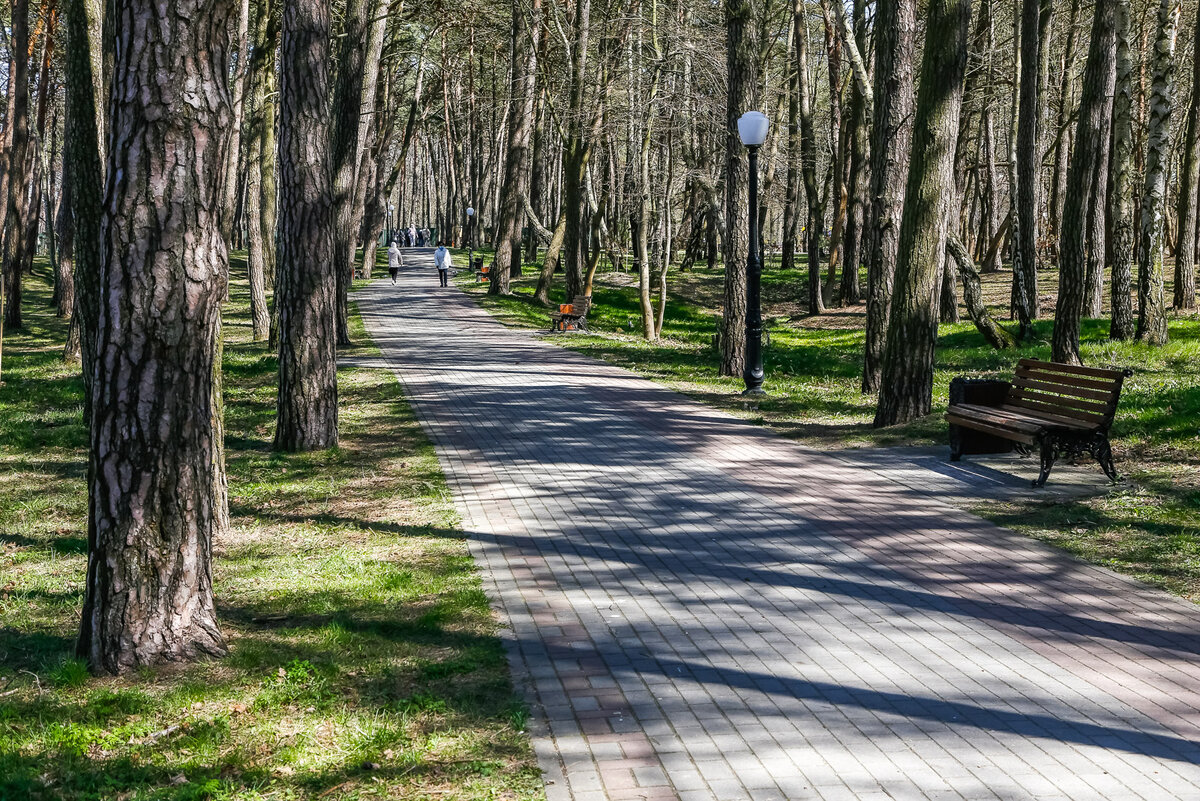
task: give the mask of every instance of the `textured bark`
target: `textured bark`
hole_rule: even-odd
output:
[[[796,72],[799,101],[800,145],[801,172],[806,200],[807,216],[804,228],[808,270],[808,305],[810,314],[820,314],[825,311],[820,272],[821,267],[820,246],[824,216],[824,207],[818,187],[816,174],[818,154],[810,91],[807,76],[807,34],[805,22],[805,0],[793,0],[794,57],[793,68]]]
[[[184,0],[170,4],[115,0],[113,27],[117,40],[113,77],[108,181],[102,215],[103,250],[91,444],[92,479],[89,489],[89,557],[85,605],[77,651],[96,672],[121,673],[142,665],[222,654],[225,648],[215,615],[211,575],[211,542],[227,517],[220,441],[218,364],[221,302],[226,290],[227,256],[219,222],[231,118],[227,79],[232,3],[227,0]]]
[[[908,175],[914,101],[914,91],[912,71],[916,23],[914,0],[878,0],[876,23],[874,106],[871,139],[870,190],[871,208],[868,218],[872,227],[869,234],[866,336],[862,389],[865,394],[879,392],[894,282],[905,187]]]
[[[355,175],[355,189],[352,208],[353,215],[352,224],[355,235],[352,245],[357,241],[365,214],[367,187],[373,168],[374,155],[369,145],[373,143],[372,128],[380,128],[377,102],[381,57],[392,0],[375,0],[369,12],[369,24],[366,42],[363,83],[361,91],[361,108],[357,149],[359,154]],[[366,249],[364,241],[364,275],[368,269],[365,264]],[[353,246],[350,252],[352,262],[356,254]]]
[[[100,242],[100,217],[97,212],[103,201],[101,139],[97,127],[100,85],[99,77],[93,71],[101,61],[99,41],[93,34],[101,25],[95,4],[84,0],[65,0],[66,45],[64,57],[66,98],[66,134],[64,138],[65,180],[70,186],[68,209],[71,221],[75,293],[73,319],[64,352],[64,359],[81,359],[84,384],[84,420],[91,422],[92,388],[96,355],[96,333],[99,310]]]
[[[1116,90],[1114,96],[1112,154],[1112,191],[1109,199],[1112,230],[1111,314],[1110,335],[1113,339],[1122,340],[1131,338],[1136,331],[1131,297],[1132,279],[1132,266],[1134,257],[1133,150],[1133,131],[1132,124],[1134,65],[1130,53],[1130,0],[1116,0],[1115,8],[1117,40]]]
[[[275,449],[290,451],[321,449],[338,445],[335,306],[337,290],[334,261],[334,212],[332,172],[329,150],[330,114],[328,109],[330,18],[329,0],[287,0],[284,5],[280,79],[280,226],[276,306],[279,314],[279,384]]]
[[[1138,306],[1137,339],[1155,345],[1166,344],[1168,337],[1164,293],[1163,259],[1166,194],[1166,173],[1170,159],[1170,129],[1174,89],[1174,55],[1180,7],[1180,0],[1160,0],[1158,8],[1157,33],[1154,44],[1152,84],[1147,138],[1146,163],[1141,206],[1138,288]]]
[[[566,217],[563,251],[564,280],[568,298],[581,293],[584,287],[584,269],[586,258],[584,251],[584,235],[587,222],[584,181],[591,150],[584,141],[584,104],[590,32],[591,0],[578,0],[575,10],[574,29],[570,60],[569,129],[563,141],[562,159],[563,207]]]
[[[946,255],[955,261],[959,274],[962,278],[964,301],[971,319],[988,344],[997,349],[1007,349],[1015,346],[1014,338],[994,321],[984,303],[980,275],[966,248],[952,232],[947,236]]]
[[[1108,198],[1109,166],[1111,150],[1113,98],[1116,71],[1114,63],[1108,70],[1108,83],[1102,94],[1104,107],[1101,116],[1103,130],[1100,140],[1100,150],[1091,180],[1091,199],[1088,210],[1087,259],[1087,271],[1085,288],[1084,313],[1086,317],[1100,317],[1103,312],[1104,271],[1109,257]],[[1110,57],[1115,60],[1115,29],[1114,25]]]
[[[240,172],[242,135],[246,95],[246,75],[248,70],[249,44],[249,0],[240,0],[237,22],[236,44],[237,48],[237,66],[231,81],[233,96],[233,116],[231,141],[222,202],[222,230],[227,242],[232,243],[236,218],[238,189],[242,179]]]
[[[794,27],[791,35],[792,49],[789,53],[788,80],[788,134],[786,146],[787,169],[782,227],[782,248],[781,267],[785,270],[795,269],[801,184],[800,171],[801,150],[800,145],[800,129],[799,82],[802,69],[797,69],[796,60],[792,55],[799,46],[796,41],[797,32]],[[689,163],[689,168],[693,168],[695,164]],[[685,264],[691,263],[685,259]]]
[[[509,294],[511,277],[515,270],[519,276],[521,223],[524,215],[521,199],[528,191],[530,153],[529,149],[534,115],[533,110],[536,90],[537,60],[540,41],[540,0],[533,0],[531,11],[532,25],[526,18],[521,0],[514,0],[511,45],[512,61],[511,92],[514,99],[509,108],[507,153],[497,224],[495,260],[490,276],[489,294]]]
[[[58,248],[54,300],[56,317],[69,318],[72,314],[75,306],[74,253],[74,217],[72,211],[72,194],[71,171],[65,151],[68,143],[64,142],[63,165],[60,200],[54,223],[57,232]],[[78,350],[74,350],[71,354],[64,354],[65,358],[73,362],[79,358]],[[64,120],[65,137],[70,137],[69,113]]]
[[[365,70],[365,55],[370,3],[366,0],[348,0],[338,59],[338,71],[333,94],[333,121],[331,139],[331,155],[334,180],[334,265],[337,284],[336,320],[338,346],[350,345],[348,293],[352,282],[357,228],[355,211],[353,203],[362,144],[359,138]]]
[[[930,0],[926,24],[927,38],[922,61],[911,151],[911,165],[906,187],[896,273],[896,282],[883,367],[883,376],[874,426],[879,427],[904,422],[929,413],[931,407],[934,358],[938,323],[939,257],[945,249],[949,205],[954,193],[954,161],[966,61],[970,0]]]
[[[1014,281],[1017,285],[1016,303],[1022,338],[1028,337],[1031,320],[1038,318],[1040,313],[1037,289],[1037,244],[1041,154],[1039,131],[1043,90],[1045,84],[1044,31],[1052,0],[1023,0],[1021,27],[1021,64],[1019,114],[1017,137],[1016,171],[1017,185],[1015,197],[1017,223],[1014,232]]]
[[[1113,3],[1096,2],[1091,38],[1077,123],[1074,154],[1071,160],[1066,189],[1067,198],[1062,218],[1059,251],[1059,281],[1052,344],[1053,361],[1080,365],[1079,338],[1086,291],[1089,220],[1092,207],[1103,202],[1095,193],[1096,173],[1109,131],[1106,96],[1115,74],[1116,41]]]
[[[726,109],[725,174],[725,200],[724,295],[720,334],[721,356],[719,374],[725,376],[740,376],[744,373],[747,280],[746,261],[751,244],[748,238],[748,174],[745,149],[738,138],[737,121],[742,114],[757,107],[756,98],[757,79],[756,62],[757,51],[753,9],[751,0],[724,0],[727,41],[727,61],[728,89]]]
[[[1177,309],[1191,309],[1196,307],[1195,242],[1197,234],[1197,188],[1200,183],[1200,57],[1193,56],[1193,68],[1192,89],[1188,111],[1179,178],[1179,187],[1177,209],[1177,227],[1179,244],[1176,248],[1173,307]],[[1198,7],[1194,30],[1194,41],[1200,42],[1200,7]]]
[[[27,190],[28,156],[30,140],[29,117],[29,79],[27,54],[29,50],[28,0],[14,0],[12,7],[12,26],[11,47],[14,54],[10,84],[13,112],[7,123],[11,130],[9,153],[9,190],[4,201],[8,205],[3,227],[3,287],[0,293],[3,297],[3,327],[14,328],[21,327],[21,269],[25,261],[26,240],[25,231],[29,209],[29,194]],[[0,327],[0,342],[4,328]]]
[[[1078,23],[1081,4],[1080,0],[1072,0],[1066,27],[1066,37],[1062,57],[1059,63],[1059,106],[1057,118],[1057,128],[1065,132],[1056,140],[1049,208],[1049,236],[1061,236],[1061,226],[1065,205],[1069,200],[1065,192],[1068,175],[1068,167],[1071,150],[1071,138],[1066,131],[1073,111],[1075,88],[1075,69],[1078,35]]]
[[[255,341],[267,340],[269,334],[270,320],[265,293],[268,254],[274,247],[274,227],[268,227],[264,218],[264,207],[268,193],[264,183],[264,173],[273,168],[274,153],[266,144],[269,129],[273,128],[270,107],[273,103],[268,98],[273,70],[277,27],[273,22],[274,8],[272,0],[259,0],[255,21],[253,55],[249,64],[249,96],[246,109],[247,115],[245,198],[245,222],[247,233],[247,269],[250,298],[252,334]],[[274,191],[272,187],[270,194],[273,202]]]
[[[843,248],[844,253],[841,282],[841,300],[846,306],[860,303],[862,292],[858,270],[863,260],[866,192],[869,182],[869,167],[868,134],[870,123],[868,108],[868,96],[865,89],[865,71],[859,54],[866,48],[866,5],[864,0],[854,0],[854,40],[846,38],[856,77],[863,73],[862,79],[852,81],[848,117],[850,150],[849,154],[848,209]]]

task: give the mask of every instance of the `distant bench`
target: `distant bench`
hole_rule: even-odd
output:
[[[590,296],[578,295],[568,304],[560,304],[558,311],[550,314],[552,332],[563,332],[575,330],[587,331],[586,317],[590,309],[591,301]]]
[[[1107,476],[1113,481],[1117,480],[1108,436],[1124,381],[1133,371],[1099,369],[1022,358],[1018,363],[1013,381],[955,378],[950,383],[950,405],[946,415],[950,431],[951,461],[958,461],[963,454],[1008,452],[1015,446],[1023,452],[1034,445],[1040,449],[1041,472],[1033,487],[1042,487],[1059,456],[1077,457],[1088,454],[1097,460]]]

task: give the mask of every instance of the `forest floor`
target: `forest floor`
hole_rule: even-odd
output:
[[[714,343],[722,300],[722,272],[699,269],[669,273],[667,310],[661,340],[650,344],[641,337],[636,274],[617,272],[597,273],[588,333],[555,338],[560,344],[637,372],[702,401],[764,425],[815,448],[832,449],[945,445],[949,380],[957,375],[1009,378],[1019,357],[1049,359],[1052,319],[1037,320],[1033,341],[1011,352],[990,349],[962,311],[962,323],[940,325],[936,358],[932,414],[910,423],[882,429],[871,428],[876,399],[860,393],[866,305],[836,308],[819,317],[806,314],[807,270],[767,270],[763,278],[764,317],[769,339],[764,356],[768,399],[748,404],[741,396],[742,379],[717,376],[718,356]],[[1108,319],[1085,319],[1081,346],[1087,365],[1134,368],[1134,375],[1125,384],[1112,432],[1115,461],[1124,479],[1105,493],[1072,500],[1040,498],[1035,490],[1020,502],[979,502],[972,512],[1200,603],[1200,317],[1174,314],[1169,323],[1170,343],[1162,348],[1108,340]],[[486,287],[462,272],[457,282],[503,322],[518,327],[548,329],[547,310],[531,299],[537,273],[529,266],[509,297],[487,296]],[[985,297],[997,320],[1006,324],[1010,270],[983,276]],[[1041,308],[1053,314],[1057,272],[1043,271],[1039,281]],[[559,279],[550,294],[554,302],[567,302]]]
[[[221,660],[115,678],[93,678],[73,655],[86,563],[86,434],[82,419],[82,382],[60,356],[65,324],[49,310],[45,264],[38,264],[39,275],[27,280],[26,328],[5,333],[4,386],[0,393],[0,801],[139,801],[143,799],[541,799],[545,794],[525,729],[526,707],[514,693],[495,622],[458,524],[434,451],[417,424],[390,370],[341,368],[341,446],[331,452],[291,455],[272,453],[276,359],[265,343],[251,343],[246,282],[235,280],[225,317],[226,443],[233,531],[214,545],[214,578],[219,614],[231,651]],[[347,355],[368,358],[376,352],[355,316],[356,347]]]

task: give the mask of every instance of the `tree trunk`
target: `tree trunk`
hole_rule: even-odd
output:
[[[225,653],[216,618],[211,579],[211,542],[227,518],[219,414],[220,309],[229,265],[219,224],[231,118],[227,78],[232,3],[227,0],[194,0],[161,5],[138,0],[115,0],[113,26],[117,40],[112,92],[109,174],[123,177],[108,184],[103,211],[103,255],[91,442],[92,479],[89,489],[89,556],[84,611],[77,649],[95,672],[121,673],[143,665]]]
[[[818,156],[811,97],[807,77],[807,29],[805,19],[805,0],[793,0],[792,20],[794,28],[794,69],[796,73],[799,100],[801,173],[806,197],[807,216],[804,230],[808,271],[808,301],[809,313],[815,315],[824,313],[825,309],[821,283],[821,265],[820,246],[824,217],[824,207],[818,187],[816,173]]]
[[[12,7],[12,23],[11,48],[14,55],[9,90],[13,97],[13,113],[8,123],[12,133],[9,155],[9,187],[3,231],[3,287],[0,294],[4,295],[3,312],[3,327],[21,328],[21,268],[25,261],[25,230],[29,208],[29,195],[27,188],[28,155],[30,143],[28,54],[29,49],[28,0],[14,0]],[[4,328],[0,327],[0,343]]]
[[[1115,73],[1115,21],[1112,3],[1097,1],[1075,137],[1075,151],[1070,163],[1059,248],[1059,281],[1052,344],[1053,361],[1071,364],[1082,364],[1079,348],[1080,329],[1086,294],[1089,222],[1092,205],[1099,205],[1101,199],[1095,195],[1096,172],[1109,132],[1108,119],[1105,115],[1107,91]]]
[[[58,259],[55,286],[55,308],[56,316],[69,319],[75,306],[74,255],[75,228],[72,207],[73,202],[72,177],[73,170],[69,164],[67,153],[72,129],[69,110],[64,116],[64,133],[63,164],[61,184],[61,193],[57,212],[54,219],[54,224],[57,230],[58,248]],[[79,360],[79,354],[76,350],[70,354],[63,354],[70,361]]]
[[[851,82],[851,91],[848,123],[850,127],[849,180],[847,187],[849,205],[844,239],[841,284],[841,300],[846,306],[860,303],[862,291],[859,276],[864,240],[866,193],[868,186],[868,131],[870,122],[867,112],[867,98],[858,80]],[[864,52],[866,44],[866,5],[864,0],[854,0],[854,29],[858,54]]]
[[[236,220],[237,194],[243,177],[239,170],[241,161],[241,150],[246,90],[245,76],[248,70],[249,46],[249,0],[240,0],[236,32],[237,56],[236,69],[231,78],[233,105],[233,118],[229,160],[226,183],[223,191],[222,210],[222,230],[227,242],[232,243]]]
[[[334,215],[332,171],[328,146],[331,121],[328,104],[331,13],[328,0],[287,0],[284,7],[280,79],[280,226],[276,305],[279,315],[279,369],[278,416],[274,445],[277,450],[296,451],[330,448],[338,444],[338,401],[335,314],[337,287],[334,262]]]
[[[889,323],[904,197],[908,174],[914,100],[912,70],[916,25],[914,0],[878,0],[876,22],[874,108],[871,137],[870,188],[871,210],[868,216],[872,229],[869,236],[866,336],[862,392],[878,393],[882,376],[882,363]]]
[[[489,294],[509,294],[511,275],[520,273],[520,237],[524,212],[520,197],[528,192],[529,168],[529,152],[536,88],[537,62],[540,40],[540,0],[534,0],[530,12],[533,22],[526,20],[523,1],[514,0],[512,11],[512,66],[511,90],[514,100],[509,106],[507,155],[497,226],[495,260],[492,268]]]
[[[1085,287],[1084,316],[1093,318],[1100,317],[1103,312],[1103,294],[1104,272],[1110,252],[1108,221],[1108,199],[1109,169],[1112,135],[1113,98],[1116,71],[1114,63],[1107,71],[1107,85],[1102,93],[1103,107],[1101,118],[1103,131],[1100,140],[1100,148],[1091,180],[1091,197],[1088,208],[1087,261],[1087,271]],[[1115,25],[1112,31],[1112,44],[1110,55],[1115,61]]]
[[[989,313],[984,302],[980,276],[966,248],[952,232],[947,236],[946,255],[955,261],[962,279],[964,301],[970,317],[978,330],[993,348],[1002,350],[1016,346],[1013,336],[996,323]]]
[[[720,334],[721,358],[719,374],[725,376],[740,376],[744,373],[747,281],[746,261],[750,245],[747,230],[747,213],[757,213],[748,208],[748,175],[745,150],[737,136],[737,120],[745,112],[757,107],[756,40],[752,0],[725,0],[728,88],[726,109],[725,152],[725,208],[724,295]]]
[[[1197,235],[1197,188],[1200,181],[1200,57],[1193,56],[1193,73],[1191,98],[1188,111],[1180,171],[1177,212],[1179,239],[1181,246],[1176,249],[1173,305],[1174,309],[1191,309],[1196,307],[1195,242]],[[1194,30],[1194,42],[1200,42],[1200,8],[1198,8]]]
[[[954,162],[966,61],[970,0],[930,0],[926,25],[927,34],[914,121],[910,171],[908,176],[897,259],[896,282],[883,367],[883,377],[874,425],[881,428],[928,414],[931,408],[934,358],[938,326],[939,255],[945,250],[949,204],[954,192]]]
[[[340,45],[337,76],[333,96],[332,152],[334,221],[334,265],[337,284],[336,320],[337,346],[352,345],[349,333],[349,290],[352,283],[357,229],[354,199],[357,177],[355,173],[361,156],[359,136],[365,69],[365,54],[370,3],[366,0],[348,0],[345,12],[345,25]]]
[[[1116,0],[1117,57],[1113,120],[1112,192],[1109,199],[1112,222],[1112,256],[1110,337],[1121,340],[1131,339],[1136,331],[1131,297],[1134,244],[1133,166],[1134,154],[1132,125],[1134,66],[1130,53],[1130,0]]]
[[[1174,54],[1180,7],[1180,0],[1160,0],[1158,12],[1158,32],[1154,43],[1153,70],[1147,140],[1146,163],[1141,206],[1138,291],[1139,300],[1137,338],[1150,344],[1164,345],[1168,338],[1164,293],[1163,257],[1166,192],[1166,172],[1170,158],[1170,123],[1174,97]]]
[[[1066,36],[1059,74],[1059,107],[1057,119],[1057,128],[1064,133],[1058,137],[1055,147],[1055,155],[1049,205],[1049,236],[1061,236],[1061,227],[1065,205],[1069,200],[1065,193],[1071,144],[1071,138],[1066,130],[1072,115],[1075,90],[1075,67],[1078,36],[1078,20],[1081,4],[1080,0],[1072,0],[1066,28]]]
[[[590,32],[590,0],[578,0],[575,7],[574,34],[570,56],[569,129],[563,143],[562,161],[563,199],[566,222],[563,251],[564,278],[568,301],[584,289],[584,267],[586,260],[584,249],[585,230],[587,223],[583,186],[590,152],[584,140],[584,103]]]
[[[265,292],[268,252],[273,248],[274,230],[264,227],[264,201],[267,195],[263,183],[264,173],[274,165],[267,166],[275,154],[267,149],[266,140],[271,120],[268,107],[274,101],[268,100],[270,74],[274,69],[274,54],[277,28],[272,20],[274,9],[272,0],[259,0],[258,13],[255,23],[253,55],[250,64],[250,90],[246,144],[245,221],[247,232],[247,267],[253,340],[262,341],[269,337],[270,319]]]

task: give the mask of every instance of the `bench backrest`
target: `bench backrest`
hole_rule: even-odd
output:
[[[585,316],[590,309],[591,297],[584,295],[574,296],[571,302],[572,310],[572,315]]]
[[[1106,430],[1112,422],[1124,379],[1129,373],[1125,371],[1085,367],[1022,358],[1018,363],[1006,400],[1006,405],[1080,421]]]

